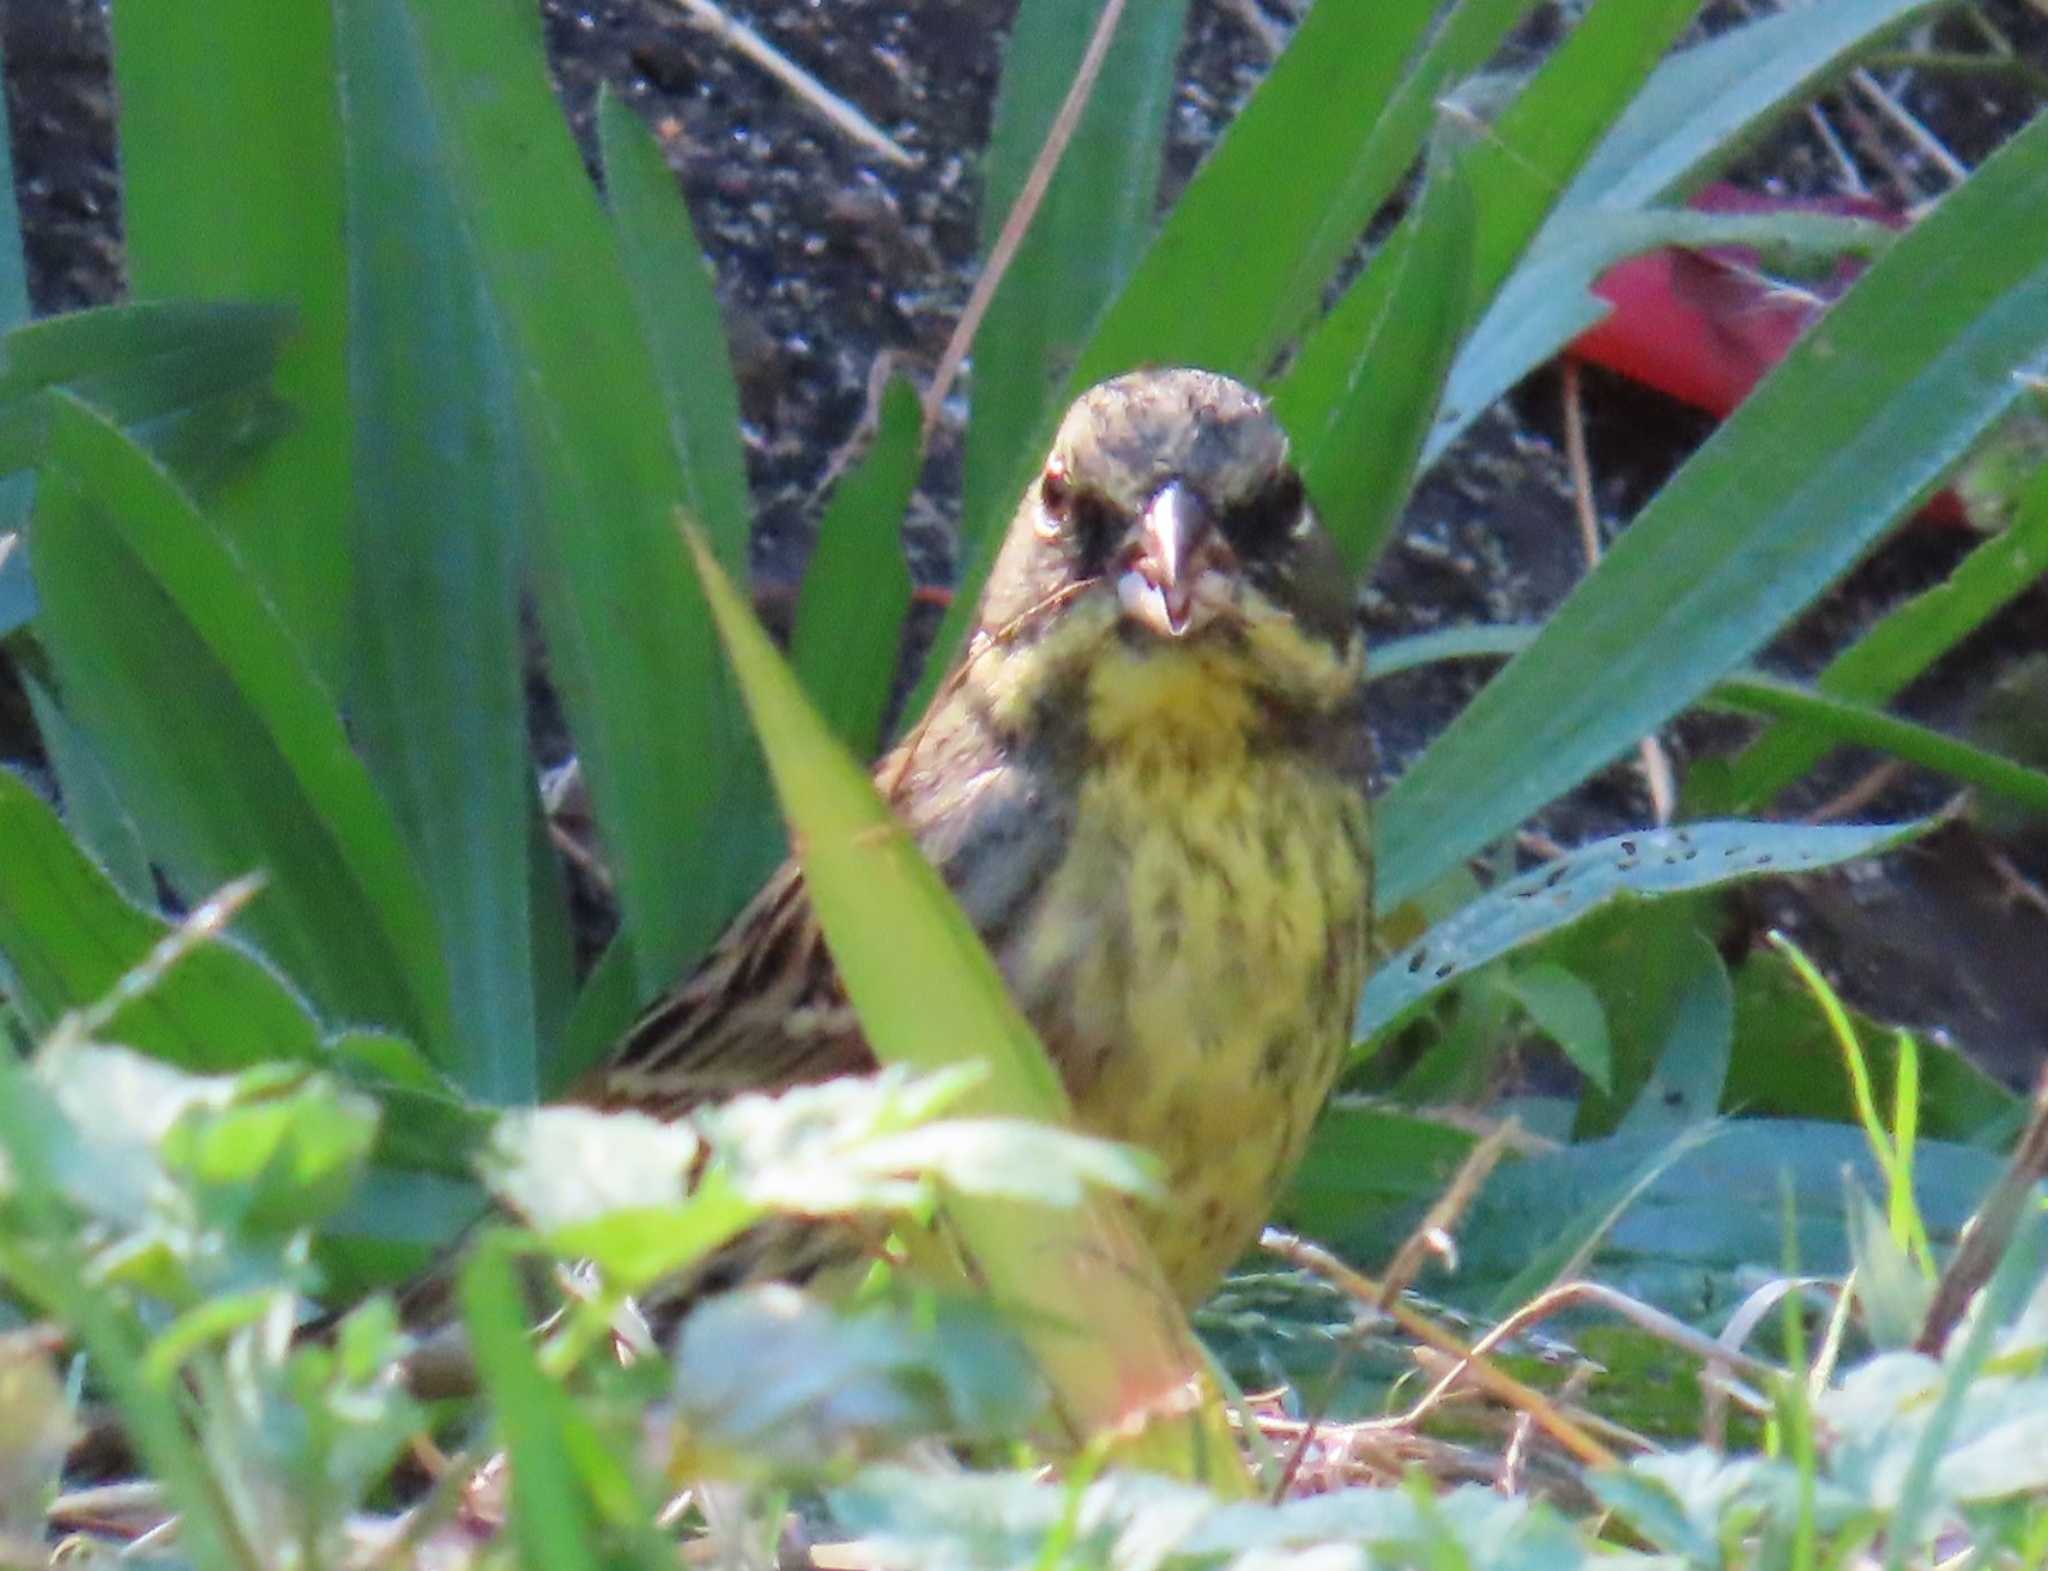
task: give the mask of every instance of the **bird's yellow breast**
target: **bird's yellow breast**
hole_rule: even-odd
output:
[[[1081,779],[1072,838],[1030,922],[1005,945],[1001,958],[1015,992],[1063,1069],[1084,1128],[1153,1148],[1167,1165],[1169,1202],[1145,1223],[1170,1278],[1185,1297],[1203,1295],[1257,1232],[1339,1067],[1363,967],[1369,876],[1360,790],[1299,750],[1261,742],[1257,698],[1227,653],[1191,650],[1106,652],[1086,684],[1092,762]]]

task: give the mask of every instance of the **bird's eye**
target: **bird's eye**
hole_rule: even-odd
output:
[[[1275,477],[1250,498],[1229,508],[1224,519],[1225,531],[1240,549],[1255,549],[1262,546],[1275,546],[1297,535],[1304,520],[1309,518],[1303,482],[1294,470],[1288,469]]]
[[[1064,518],[1072,498],[1072,489],[1065,470],[1052,466],[1045,471],[1040,484],[1040,499],[1045,510],[1056,518]]]

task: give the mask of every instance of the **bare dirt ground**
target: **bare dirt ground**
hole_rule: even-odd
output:
[[[978,173],[1012,0],[734,0],[732,12],[886,130],[915,156],[907,169],[860,150],[777,83],[656,0],[543,1],[545,28],[562,101],[588,152],[596,89],[610,82],[661,136],[717,270],[741,391],[757,517],[756,574],[769,584],[794,581],[809,544],[826,463],[861,418],[870,366],[886,350],[929,368],[964,303],[978,252]],[[1964,824],[1889,862],[1882,875],[1757,886],[1739,923],[1784,925],[1830,964],[1856,999],[1880,1015],[1950,1034],[2003,1078],[2019,1080],[2048,1056],[2048,993],[2030,959],[2048,951],[2048,917],[2019,878],[2048,879],[2048,849],[2024,837],[1997,841]],[[1361,607],[1378,639],[1460,622],[1538,620],[1583,572],[1562,445],[1558,376],[1533,376],[1425,480]],[[35,304],[43,312],[103,303],[120,292],[119,209],[104,19],[99,0],[12,0],[0,13],[9,112]],[[1707,419],[1595,373],[1585,380],[1596,497],[1604,526],[1618,529],[1711,427]],[[1194,0],[1171,129],[1167,198],[1257,82],[1270,56],[1239,4]],[[1891,604],[1940,580],[1970,545],[1958,532],[1905,528],[1772,650],[1771,664],[1804,674]],[[2048,597],[2038,585],[1903,697],[1905,712],[1945,727],[1960,724],[1992,677],[2019,655],[2048,648]],[[1980,158],[2034,107],[2022,83],[1914,73],[1900,96],[1967,163]],[[1485,673],[1461,667],[1417,674],[1377,688],[1372,712],[1388,770],[1396,773],[1467,699]],[[1927,158],[1845,99],[1829,115],[1875,194],[1908,206],[1938,194],[1944,181]],[[1812,124],[1798,122],[1735,174],[1752,187],[1804,192],[1842,189],[1842,169]],[[1618,767],[1547,814],[1544,830],[1565,842],[1647,821],[1648,805],[1631,769]],[[946,582],[957,451],[942,431],[907,533],[914,568],[925,582]],[[1985,9],[2034,63],[2048,66],[2048,19],[2018,0],[1992,0]],[[1947,795],[1938,783],[1905,776],[1867,806],[1872,814],[1922,812]],[[1875,760],[1840,757],[1789,810],[1803,810],[1860,778]],[[1671,740],[1680,758],[1741,734],[1734,722],[1686,722]],[[1541,48],[1558,26],[1547,8],[1518,41],[1518,54]],[[1286,5],[1273,0],[1258,17],[1284,30]],[[1734,21],[1738,8],[1715,4],[1705,25]]]

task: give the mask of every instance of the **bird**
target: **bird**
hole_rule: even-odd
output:
[[[1064,1081],[1079,1129],[1150,1150],[1162,1164],[1164,1200],[1137,1213],[1172,1290],[1191,1306],[1207,1295],[1257,1235],[1342,1067],[1367,962],[1372,894],[1362,647],[1349,576],[1290,459],[1289,441],[1264,397],[1224,374],[1177,367],[1136,371],[1095,385],[1071,405],[1003,540],[959,662],[874,775],[882,794],[961,904]],[[773,1092],[877,1068],[793,861],[774,874],[690,975],[646,1009],[609,1057],[570,1090],[570,1101],[673,1118],[746,1092]]]

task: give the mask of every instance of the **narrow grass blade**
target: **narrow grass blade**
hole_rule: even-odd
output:
[[[640,997],[671,983],[758,883],[764,849],[714,820],[732,807],[722,784],[754,745],[719,665],[712,629],[674,533],[670,512],[687,490],[661,386],[617,246],[548,83],[538,15],[503,5],[457,6],[407,0],[416,44],[450,162],[452,187],[518,366],[522,418],[538,492],[531,540],[552,672],[562,689],[624,909]]]
[[[921,407],[915,387],[899,377],[885,391],[879,428],[869,452],[840,481],[822,520],[798,598],[792,660],[808,695],[842,741],[860,758],[874,757],[898,662],[912,587],[900,528],[921,468]]]
[[[1680,190],[1737,157],[1765,132],[1772,115],[1813,96],[1820,82],[1860,51],[1871,51],[1919,17],[1938,8],[1941,0],[1839,0],[1833,4],[1792,8],[1744,24],[1681,53],[1660,67],[1603,139],[1558,204],[1561,215],[1593,204],[1616,209],[1639,207]]]
[[[278,389],[294,409],[293,425],[259,464],[214,500],[214,515],[320,676],[333,688],[343,672],[349,644],[349,420],[343,178],[332,15],[326,5],[301,4],[282,12],[269,0],[221,0],[204,6],[124,4],[111,17],[120,115],[125,255],[132,292],[141,299],[181,296],[286,303],[295,309],[299,330],[279,362]]]
[[[1089,102],[1029,231],[989,307],[974,349],[972,412],[964,458],[962,555],[971,555],[983,535],[1000,530],[1038,434],[1056,417],[1052,402],[1094,319],[1129,275],[1154,228],[1166,124],[1187,10],[1186,0],[1145,0],[1126,5]],[[1023,0],[1011,30],[984,168],[981,243],[986,257],[1021,190],[1072,81],[1104,0]]]
[[[1475,244],[1475,207],[1460,162],[1447,155],[1436,162],[1412,220],[1395,233],[1303,350],[1301,358],[1273,392],[1276,413],[1301,447],[1303,478],[1348,564],[1356,571],[1376,554],[1396,523],[1415,479],[1416,463],[1468,318]]]
[[[1793,721],[1801,734],[1825,738],[1828,745],[1861,744],[1989,791],[2021,807],[2048,813],[2048,775],[1982,748],[1874,708],[1816,692],[1793,682],[1752,672],[1738,672],[1715,683],[1697,705]],[[1375,679],[1443,659],[1517,655],[1534,646],[1541,629],[1515,626],[1453,628],[1404,640],[1375,653],[1371,674]]]
[[[714,275],[698,241],[672,169],[658,144],[632,110],[608,86],[600,92],[597,117],[607,199],[632,300],[651,353],[682,472],[684,505],[702,524],[727,572],[744,575],[751,520],[737,387],[731,369]]]
[[[1846,569],[1889,521],[1928,495],[1948,466],[2020,393],[2017,374],[2048,353],[2048,229],[2031,221],[2048,203],[2048,121],[2036,121],[1886,254],[1662,492],[1520,658],[1490,684],[1391,791],[1382,814],[1384,898],[1394,904],[1613,757],[1702,693]]]
[[[1332,274],[1416,157],[1435,117],[1438,93],[1483,63],[1527,9],[1529,0],[1460,0],[1423,42],[1435,7],[1402,0],[1372,4],[1341,0],[1310,11],[1283,56],[1196,175],[1085,348],[1071,390],[1148,361],[1193,364],[1254,379],[1280,347],[1312,315]]]
[[[863,772],[805,700],[795,678],[702,544],[694,541],[698,568],[762,740],[803,867],[806,887],[868,1040],[881,1061],[931,1069],[980,1060],[987,1074],[954,1111],[1064,1122],[1069,1111],[1065,1091],[971,926]],[[988,1288],[1030,1345],[1080,1440],[1112,1435],[1147,1413],[1140,1449],[1156,1465],[1186,1474],[1211,1470],[1219,1487],[1241,1489],[1246,1479],[1215,1400],[1186,1405],[1188,1389],[1210,1390],[1193,1334],[1120,1206],[1098,1195],[1077,1212],[1056,1211],[1012,1201],[953,1196],[947,1204]]]
[[[127,900],[77,847],[53,812],[14,774],[0,769],[0,857],[9,871],[0,884],[0,950],[12,979],[11,999],[33,1031],[46,1032],[64,1015],[102,1000],[173,931],[171,924]],[[312,1058],[317,1050],[318,1028],[296,993],[260,960],[223,939],[197,946],[148,990],[127,1000],[112,1017],[105,1036],[196,1073],[220,1072],[267,1060]]]
[[[597,1571],[601,1564],[594,1515],[578,1480],[569,1449],[571,1432],[583,1426],[565,1391],[543,1372],[533,1349],[512,1256],[494,1236],[475,1249],[461,1276],[461,1297],[476,1362],[516,1478],[510,1509],[512,1530],[524,1563],[540,1571]]]
[[[1464,162],[1480,218],[1474,263],[1476,301],[1490,301],[1574,176],[1629,105],[1699,6],[1698,0],[1601,0],[1584,16],[1497,120],[1480,134]]]
[[[154,875],[141,835],[131,814],[121,805],[105,766],[69,718],[42,677],[27,668],[19,672],[34,717],[37,737],[57,783],[66,827],[124,895],[143,906],[153,905],[156,898]]]
[[[2044,469],[2022,498],[2012,526],[1978,546],[1945,581],[1893,610],[1829,664],[1813,684],[1822,695],[1859,704],[1882,704],[2036,580],[2048,557],[2048,469]],[[1728,778],[1716,793],[1720,811],[1754,811],[1819,762],[1840,737],[1803,724],[1773,726],[1730,761]]]
[[[80,403],[65,399],[54,421],[51,458],[39,481],[31,560],[45,601],[39,627],[64,702],[107,765],[154,855],[189,899],[254,870],[265,872],[270,884],[244,920],[246,930],[333,1021],[366,1020],[401,1028],[442,1054],[450,1035],[447,982],[426,890],[392,820],[304,656],[213,528],[131,442]]]
[[[454,1031],[440,1066],[470,1094],[496,1103],[531,1101],[539,1085],[528,832],[531,785],[519,612],[520,532],[530,485],[517,445],[514,391],[496,320],[448,188],[446,167],[399,0],[336,0],[337,50],[345,73],[344,126],[349,207],[351,363],[355,437],[356,666],[348,704],[352,731],[427,881],[448,972]]]
[[[267,429],[271,378],[294,325],[293,313],[277,306],[189,301],[110,306],[53,317],[18,328],[0,341],[0,473],[13,474],[39,463],[46,446],[50,403],[39,395],[52,386],[65,386],[158,452],[171,442],[205,442],[230,449]]]

